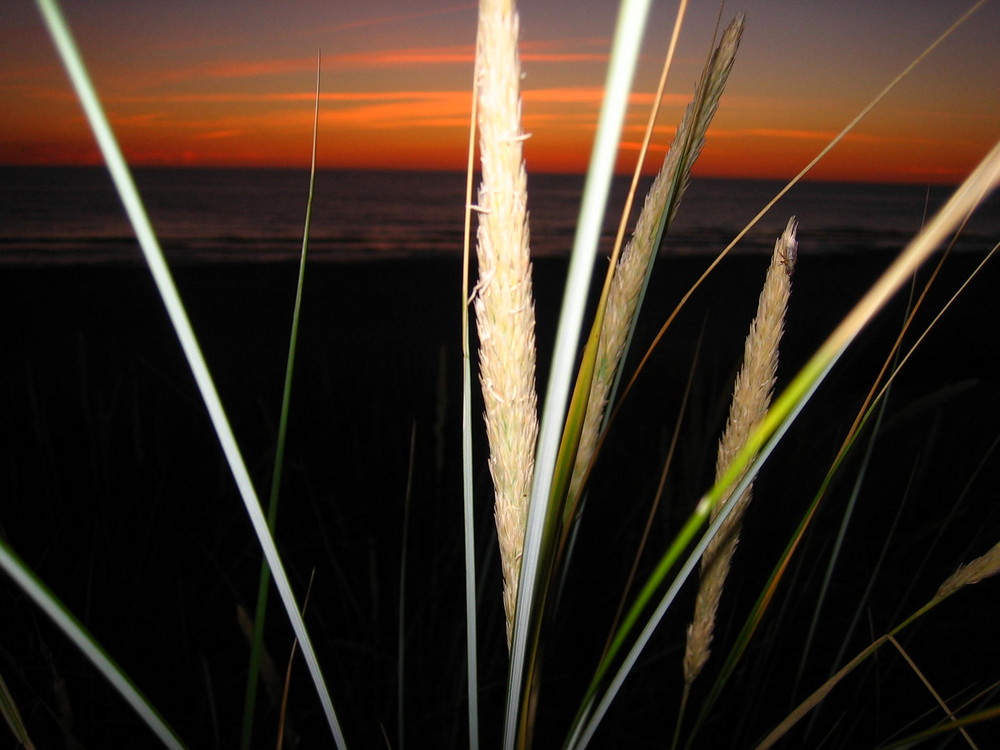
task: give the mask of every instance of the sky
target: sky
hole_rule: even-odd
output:
[[[310,154],[317,53],[322,56],[321,107],[318,158],[321,167],[377,169],[465,169],[476,24],[476,4],[451,0],[174,0],[64,0],[63,7],[128,159],[134,165],[307,167]],[[706,176],[790,178],[972,3],[965,0],[746,0],[723,7],[723,21],[745,11],[748,23],[730,81],[695,173]],[[1000,137],[1000,1],[992,0],[934,51],[810,175],[815,179],[934,183],[960,181]],[[585,171],[598,114],[617,4],[609,0],[521,0],[524,129],[532,135],[524,149],[529,172]],[[94,141],[31,0],[2,0],[0,20],[0,164],[98,164]],[[692,0],[668,85],[647,170],[658,167],[707,55],[719,10],[719,3]],[[620,171],[631,171],[667,47],[677,2],[655,2],[643,43],[618,164]]]

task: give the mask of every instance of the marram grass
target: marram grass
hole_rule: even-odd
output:
[[[527,217],[527,179],[521,145],[526,137],[521,128],[520,65],[517,54],[518,16],[513,2],[481,0],[477,48],[477,84],[482,180],[476,209],[479,216],[477,252],[479,276],[474,295],[479,342],[479,369],[490,449],[489,465],[495,488],[495,515],[503,573],[503,594],[508,645],[511,639],[538,428],[537,401],[535,386],[535,325]]]
[[[737,376],[727,422],[719,447],[716,465],[716,481],[723,476],[752,431],[766,416],[777,378],[778,356],[791,287],[791,280],[797,254],[796,225],[793,217],[776,243],[755,317],[745,343],[743,364]],[[728,502],[734,504],[731,512],[703,553],[700,585],[695,605],[694,618],[689,626],[683,663],[685,685],[690,685],[699,675],[708,659],[719,602],[739,537],[741,522],[751,501],[753,486],[751,482],[739,495],[733,494]],[[710,521],[718,516],[721,508],[717,506],[710,511]]]
[[[589,375],[577,380],[580,397],[570,400],[570,387],[579,363],[578,346],[600,224],[626,96],[649,3],[623,2],[607,88],[608,93],[574,250],[541,427],[536,426],[535,349],[531,271],[520,114],[516,10],[512,3],[482,2],[475,84],[478,96],[483,184],[478,198],[480,279],[472,296],[479,324],[480,372],[486,415],[504,591],[503,598],[509,652],[504,746],[528,748],[555,692],[572,692],[580,708],[561,733],[567,748],[598,742],[606,714],[639,665],[687,578],[700,566],[707,605],[696,605],[699,628],[686,681],[690,685],[720,636],[714,625],[722,569],[755,478],[780,440],[844,351],[929,254],[1000,181],[1000,146],[994,149],[794,377],[771,399],[790,270],[795,260],[794,226],[790,224],[775,250],[739,378],[713,486],[699,499],[687,498],[683,525],[670,531],[605,658],[571,645],[573,659],[594,665],[591,682],[548,687],[540,656],[566,645],[546,638],[549,618],[574,618],[574,627],[599,627],[602,612],[570,613],[546,610],[562,557],[555,553],[564,528],[579,515],[563,511],[561,493],[580,495],[605,427],[639,306],[663,230],[675,208],[706,130],[690,137],[682,124],[668,158],[680,162],[668,179],[675,198],[651,198],[657,206],[635,232],[647,242],[644,251],[625,251],[610,280],[621,284],[622,312],[599,312],[587,369],[598,373],[604,383],[593,389]],[[284,571],[203,362],[192,363],[238,483],[248,496],[247,506],[306,657],[323,712],[338,746],[363,730],[357,717],[343,733],[319,665],[329,654],[313,649]],[[102,648],[0,539],[0,563],[121,691],[167,747],[184,747],[182,742]],[[903,648],[896,635],[961,590],[997,574],[996,546],[948,576],[926,604],[866,648],[789,714],[759,746],[769,747],[818,706],[842,678],[888,642]],[[185,337],[189,328],[163,263],[120,154],[79,61],[69,65],[125,195],[156,276],[167,290],[167,302]],[[996,706],[984,704],[954,711],[940,726],[913,730],[910,740],[996,717]],[[35,716],[24,716],[3,689],[2,712],[21,741],[28,741]],[[799,540],[794,536],[760,599],[762,606],[748,620],[770,616],[768,605]],[[724,76],[706,72],[689,114],[705,108],[705,128],[721,94],[705,95]],[[714,703],[723,727],[745,720],[753,704],[721,703],[714,687],[705,703]],[[739,35],[728,32],[706,70],[728,72]],[[721,683],[754,679],[733,671],[746,647],[741,635],[721,669]],[[469,669],[470,746],[477,743],[476,669]],[[65,50],[73,48],[66,29],[55,23],[53,34]],[[622,730],[604,743],[623,747]],[[499,741],[500,726],[487,727],[491,742]],[[499,588],[486,585],[479,595],[491,598]],[[45,13],[59,17],[52,4],[40,1]],[[198,350],[192,335],[183,346],[189,353]],[[628,255],[638,271],[621,271]],[[398,695],[405,696],[400,660]],[[419,731],[399,726],[399,738]],[[677,668],[685,660],[672,648]],[[694,729],[685,739],[696,746]],[[579,437],[589,429],[598,439]],[[670,708],[659,702],[657,716]],[[475,664],[474,644],[467,659]]]

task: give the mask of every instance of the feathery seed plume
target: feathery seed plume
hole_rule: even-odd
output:
[[[526,176],[522,154],[521,107],[519,89],[521,70],[517,52],[518,16],[512,0],[481,0],[477,52],[477,83],[482,181],[478,196],[477,252],[479,271],[475,305],[479,344],[480,378],[484,398],[490,453],[489,463],[495,491],[495,514],[502,565],[508,646],[511,638],[528,502],[532,482],[537,431],[537,399],[535,385],[535,326],[526,202]]]
[[[999,542],[982,556],[959,568],[956,572],[942,583],[933,599],[943,599],[965,586],[977,583],[986,578],[1000,573],[1000,544]]]
[[[667,155],[646,197],[632,237],[622,252],[612,279],[585,419],[569,492],[571,500],[578,498],[595,452],[611,389],[622,360],[648,275],[663,231],[672,221],[690,178],[690,169],[703,147],[707,130],[714,116],[734,61],[744,27],[744,19],[741,14],[726,29],[706,68],[706,73],[697,86],[693,100],[687,107]]]
[[[736,379],[729,415],[717,456],[716,480],[724,474],[735,456],[744,446],[752,430],[766,415],[773,394],[778,360],[778,348],[783,329],[791,285],[791,274],[797,257],[796,222],[793,217],[776,243],[754,320],[745,343],[743,365]],[[722,590],[738,540],[742,519],[751,499],[752,483],[734,501],[734,508],[705,550],[702,559],[700,588],[697,596],[694,617],[688,629],[684,666],[685,683],[690,685],[702,670],[709,656],[716,614]],[[715,506],[710,514],[714,520],[722,508]]]

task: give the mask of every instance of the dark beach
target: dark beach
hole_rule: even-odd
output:
[[[253,610],[259,559],[252,532],[148,272],[138,265],[2,266],[4,476],[6,512],[0,532],[113,654],[192,747],[233,747],[238,736],[247,649],[237,621],[237,605]],[[462,747],[465,735],[460,458],[460,263],[439,259],[312,265],[307,275],[277,541],[300,599],[315,574],[306,617],[346,732],[356,746],[382,746],[382,728],[396,738],[401,548],[407,531],[404,682],[406,735],[420,747]],[[995,263],[985,269],[922,345],[894,387],[872,455],[814,653],[834,653],[877,564],[880,574],[847,655],[924,602],[959,563],[981,554],[998,541],[1000,464],[993,452],[1000,402],[996,333],[1000,328],[1000,272]],[[663,507],[642,569],[648,571],[711,477],[729,392],[767,263],[760,254],[729,258],[682,311],[627,401],[598,470],[556,641],[575,646],[550,654],[551,709],[543,709],[541,738],[556,737],[592,669],[652,498],[699,337],[697,369]],[[174,275],[260,494],[268,495],[297,268],[292,264],[179,265]],[[726,618],[736,628],[822,478],[897,333],[907,301],[904,291],[844,357],[760,476]],[[73,716],[68,731],[86,747],[146,747],[153,740],[128,709],[30,602],[4,579],[0,667],[41,747],[62,746],[59,703],[52,686],[62,681]],[[797,269],[779,379],[784,385],[891,259],[883,255],[811,255],[805,249]],[[998,672],[993,624],[1000,613],[995,579],[960,595],[948,610],[918,626],[908,644],[933,672],[939,688],[952,693]],[[684,597],[598,737],[597,747],[642,747],[669,734],[679,681],[679,639],[690,613]],[[477,434],[478,555],[488,569],[481,577],[481,704],[489,738],[502,710],[505,655],[485,449]],[[913,675],[887,660],[891,674],[847,687],[825,719],[868,705],[879,688],[900,692],[877,718],[860,721],[860,748],[906,720],[929,699]],[[662,258],[654,274],[635,345],[643,350],[707,259]],[[784,689],[800,655],[793,642],[778,649],[787,659],[752,678],[781,696],[772,702],[747,698],[732,746],[748,746],[790,709]],[[814,591],[860,463],[860,447],[822,510],[805,552],[796,591]],[[560,303],[565,261],[544,258],[535,264],[541,384]],[[302,665],[295,665],[289,724],[307,748],[327,745],[321,715]],[[959,254],[948,261],[918,320],[927,322],[979,259]],[[290,630],[272,597],[267,644],[282,674],[291,642]],[[813,598],[799,594],[783,603],[785,631],[794,642],[806,628]],[[277,710],[260,698],[258,746],[272,742]],[[806,669],[805,687],[816,687],[831,665],[820,657]]]

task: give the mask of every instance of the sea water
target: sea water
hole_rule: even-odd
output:
[[[261,262],[295,259],[301,251],[309,178],[307,169],[137,168],[133,173],[158,237],[172,262]],[[313,261],[353,261],[461,253],[465,198],[465,174],[448,172],[324,171],[317,173],[309,247]],[[141,263],[134,236],[106,171],[100,167],[1,167],[0,172],[0,263]],[[791,190],[738,244],[735,252],[769,252],[791,214],[799,218],[801,253],[833,253],[849,251],[898,252],[952,192],[945,186],[803,182]],[[784,185],[772,180],[693,179],[661,251],[667,254],[715,254],[722,250]],[[529,178],[529,204],[532,253],[538,257],[567,254],[572,246],[584,177],[577,175],[532,174]],[[1000,199],[995,195],[978,210],[962,234],[957,250],[986,252],[1000,238]],[[615,178],[602,238],[602,250],[610,249],[629,184],[627,177]],[[638,208],[651,180],[646,179],[636,200]]]

